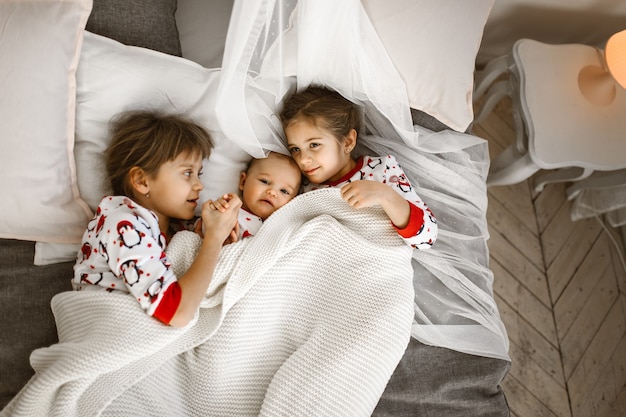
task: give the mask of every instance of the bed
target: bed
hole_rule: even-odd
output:
[[[493,0],[462,3],[451,1],[300,1],[105,0],[19,1],[0,0],[0,144],[1,187],[6,197],[0,209],[0,308],[3,318],[0,357],[0,415],[49,415],[52,410],[63,415],[308,415],[443,416],[509,416],[509,410],[500,384],[510,368],[507,336],[493,297],[488,249],[486,179],[489,162],[486,142],[471,134],[474,61]],[[84,298],[69,290],[72,268],[82,233],[106,188],[102,182],[101,154],[107,143],[109,119],[122,110],[150,107],[182,113],[205,125],[215,139],[215,150],[205,163],[203,199],[235,190],[238,174],[251,157],[261,157],[269,150],[284,151],[281,128],[275,114],[285,93],[312,83],[322,83],[363,104],[366,129],[360,153],[394,154],[438,218],[440,235],[433,249],[408,253],[409,280],[392,282],[393,268],[365,280],[339,274],[335,264],[321,274],[327,284],[318,287],[329,319],[324,330],[340,336],[331,342],[314,331],[303,336],[301,345],[294,344],[299,325],[286,320],[289,295],[283,295],[281,307],[268,314],[267,298],[287,289],[302,290],[305,279],[295,283],[274,272],[272,279],[258,278],[274,258],[282,260],[277,241],[289,245],[296,237],[309,245],[305,231],[329,233],[337,242],[377,216],[375,210],[365,220],[336,206],[332,190],[296,199],[297,203],[263,225],[263,235],[223,250],[226,273],[216,278],[212,291],[191,330],[176,333],[127,309],[118,318],[101,298]],[[129,316],[138,319],[141,337],[124,356],[111,341],[136,337],[116,330]],[[269,356],[279,358],[256,380],[249,376]],[[386,252],[382,246],[363,254],[357,268]],[[100,339],[88,339],[110,317],[114,323]],[[341,259],[343,248],[327,244],[327,259]],[[128,362],[107,368],[110,362],[96,358],[125,357]],[[334,298],[336,288],[350,288],[343,300]],[[363,244],[369,248],[372,239],[387,242],[384,230]],[[156,351],[142,352],[146,339]],[[217,390],[227,374],[228,389]],[[327,347],[308,350],[312,341]],[[102,310],[100,320],[85,319]],[[305,290],[302,304],[314,297]],[[263,317],[251,327],[249,317]]]

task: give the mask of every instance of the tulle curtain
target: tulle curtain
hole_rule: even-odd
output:
[[[273,0],[235,0],[228,32],[222,66],[222,81],[218,90],[217,112],[222,130],[229,136],[236,137],[254,157],[269,149],[274,150],[283,146],[282,133],[278,120],[259,111],[262,104],[276,108],[284,96],[295,88],[301,89],[313,83],[322,84],[335,89],[348,98],[359,102],[369,110],[365,114],[372,116],[380,114],[408,144],[417,144],[418,136],[412,126],[406,87],[385,50],[360,2],[353,0],[344,1],[322,0],[315,1]],[[372,120],[366,119],[366,124],[379,123],[378,119]],[[233,109],[246,109],[246,112],[233,113]]]
[[[270,150],[285,151],[283,133],[276,114],[286,93],[313,84],[322,84],[337,90],[346,97],[360,104],[364,110],[365,130],[360,137],[359,153],[393,154],[400,162],[422,198],[429,204],[439,222],[440,237],[432,249],[414,252],[415,317],[412,336],[426,344],[446,347],[471,354],[508,359],[508,339],[492,294],[493,275],[488,268],[486,209],[487,203],[485,180],[489,161],[486,143],[477,137],[452,131],[435,133],[412,124],[406,87],[381,43],[362,5],[356,0],[236,0],[230,22],[216,104],[216,115],[225,135],[254,157],[260,157]]]
[[[605,218],[612,227],[617,227],[626,226],[626,169],[621,170],[604,172],[594,172],[591,176],[584,180],[575,183],[568,189],[568,193],[572,194],[573,201],[571,208],[571,217],[574,221],[586,218],[604,215]]]

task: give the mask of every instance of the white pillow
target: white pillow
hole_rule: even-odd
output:
[[[0,207],[0,237],[51,242],[76,242],[80,240],[85,225],[91,216],[89,208],[79,197],[73,156],[75,101],[75,73],[85,25],[91,9],[91,0],[41,1],[19,1],[1,0],[0,5],[0,144],[0,191],[5,197]]]
[[[473,119],[472,99],[475,61],[482,38],[485,24],[495,0],[474,0],[470,1],[448,0],[361,0],[373,24],[396,67],[406,83],[411,107],[422,111],[434,117],[454,130],[463,132],[468,128]]]
[[[204,162],[202,181],[205,187],[201,192],[200,201],[214,198],[226,192],[238,192],[239,173],[244,170],[251,157],[234,141],[226,138],[220,130],[215,117],[215,99],[220,73],[220,69],[206,69],[191,61],[144,48],[123,45],[114,40],[85,31],[83,46],[77,73],[76,141],[74,150],[80,194],[94,211],[101,199],[110,192],[107,188],[103,154],[110,140],[110,119],[122,111],[140,109],[154,109],[183,115],[192,119],[207,129],[211,134],[214,146],[210,158]],[[35,263],[41,265],[75,259],[78,247],[38,242],[35,248]],[[83,232],[86,222],[80,226]]]
[[[123,111],[137,109],[152,109],[181,114],[192,119],[207,129],[212,136],[214,147],[209,161],[205,161],[202,179],[205,187],[201,194],[201,200],[212,198],[226,192],[236,192],[240,173],[251,157],[232,141],[225,138],[219,128],[214,112],[216,91],[219,83],[220,69],[207,69],[191,61],[143,48],[124,45],[109,38],[86,32],[77,77],[77,100],[75,153],[80,193],[91,208],[95,209],[103,196],[110,191],[106,188],[104,162],[102,156],[110,140],[109,123],[113,116]]]

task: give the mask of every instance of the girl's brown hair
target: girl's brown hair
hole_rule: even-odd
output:
[[[202,127],[190,120],[178,115],[163,114],[155,111],[132,111],[119,114],[112,121],[112,138],[105,154],[106,169],[113,195],[124,195],[133,199],[133,189],[130,184],[128,176],[131,169],[136,166],[140,168],[148,175],[154,177],[164,163],[176,159],[181,153],[200,154],[204,159],[209,156],[213,145],[209,133]]]
[[[280,115],[280,119],[284,129],[292,122],[299,119],[310,121],[317,126],[329,130],[341,143],[353,128],[359,134],[361,130],[361,119],[358,106],[335,91],[321,86],[311,86],[301,92],[296,92],[285,99]]]

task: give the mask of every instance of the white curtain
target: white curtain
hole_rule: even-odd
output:
[[[508,359],[508,339],[492,294],[493,275],[488,268],[486,209],[487,203],[485,180],[489,162],[486,142],[474,136],[451,131],[435,133],[412,124],[406,87],[379,39],[359,0],[235,0],[228,33],[216,106],[218,120],[224,133],[252,156],[261,157],[269,150],[284,151],[282,127],[276,115],[285,94],[313,83],[326,85],[363,106],[366,131],[361,137],[360,153],[395,154],[420,195],[429,205],[439,222],[440,237],[432,249],[414,252],[415,318],[412,335],[421,342],[477,355]]]

